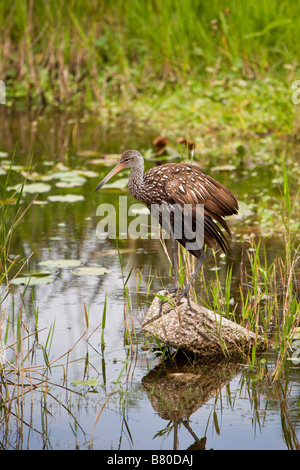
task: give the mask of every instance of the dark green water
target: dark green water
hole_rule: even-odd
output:
[[[38,342],[45,345],[50,328],[54,327],[50,356],[51,361],[64,356],[52,366],[45,406],[43,388],[24,395],[22,403],[22,433],[18,433],[15,419],[0,427],[0,440],[3,448],[60,449],[87,448],[89,443],[96,449],[294,449],[299,447],[299,400],[300,382],[299,365],[288,360],[283,378],[277,383],[257,380],[257,372],[250,370],[247,363],[187,364],[180,363],[162,364],[160,358],[151,350],[144,351],[145,339],[141,331],[141,322],[153,296],[146,296],[149,276],[153,277],[151,292],[159,290],[162,281],[170,283],[168,261],[158,240],[121,240],[120,247],[125,276],[134,267],[128,286],[135,332],[135,353],[131,355],[130,344],[124,328],[124,294],[122,274],[115,241],[107,239],[100,240],[95,234],[98,221],[96,211],[99,203],[109,203],[118,208],[119,195],[128,195],[127,191],[105,190],[95,194],[94,188],[111,167],[94,163],[103,153],[118,154],[127,148],[150,149],[157,132],[137,123],[120,122],[109,128],[96,119],[61,115],[28,116],[22,113],[11,117],[7,112],[1,116],[0,151],[9,154],[0,160],[0,165],[15,154],[15,164],[26,166],[31,162],[41,175],[51,174],[54,166],[59,164],[70,170],[88,170],[100,175],[87,176],[83,186],[67,188],[57,187],[57,180],[49,179],[50,191],[39,194],[36,199],[47,203],[32,205],[15,233],[11,248],[11,256],[21,254],[15,272],[29,255],[28,271],[40,268],[39,263],[46,260],[68,259],[79,260],[83,266],[102,267],[110,271],[102,276],[78,276],[69,268],[57,269],[52,283],[27,288],[24,297],[23,321],[29,333],[35,332],[34,304],[38,309]],[[216,178],[228,185],[241,201],[253,194],[254,201],[274,176],[269,167],[262,166],[250,171],[222,172]],[[225,258],[219,258],[220,280],[225,281],[227,266],[233,265],[232,295],[238,296],[241,253],[247,249],[244,239],[249,232],[261,231],[250,216],[233,225],[234,240],[230,254]],[[19,293],[24,291],[24,286],[15,286],[13,301],[11,296],[2,303],[2,314],[9,316],[23,305]],[[264,238],[268,258],[272,259],[281,248],[280,236]],[[48,195],[83,195],[82,200],[73,203],[51,202]],[[273,368],[277,354],[270,350],[263,356],[267,367]],[[103,308],[107,295],[107,316],[104,334],[105,348],[101,341]],[[32,358],[33,364],[44,364],[42,349],[36,348]],[[10,186],[21,182],[20,169],[11,172]],[[206,276],[213,276],[214,261],[210,255],[205,267]],[[74,385],[73,381],[96,379],[93,386]],[[88,310],[89,326],[87,334],[81,338],[86,327],[84,307]],[[24,207],[34,196],[24,195]],[[202,283],[198,279],[197,290],[202,294]],[[128,205],[135,202],[129,195]],[[273,192],[275,188],[269,185],[268,191]]]

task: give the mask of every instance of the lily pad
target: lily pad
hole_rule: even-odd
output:
[[[150,214],[150,213],[149,209],[145,206],[140,205],[142,206],[139,209],[138,207],[134,208],[130,207],[130,215],[135,215]]]
[[[22,171],[28,169],[28,167],[25,167],[21,165],[11,165],[3,161],[3,163],[5,163],[4,167],[6,168],[4,169],[11,169],[13,171],[17,171],[15,172]]]
[[[92,159],[87,161],[87,163],[92,165],[107,166],[111,166],[115,164],[119,160],[113,160],[115,161],[108,162],[102,158],[98,158],[100,159]]]
[[[53,168],[54,171],[59,172],[64,172],[69,171],[69,167],[60,162],[56,164]]]
[[[41,261],[41,262],[37,264],[41,265],[46,266],[50,268],[73,268],[81,265],[83,263],[79,260],[66,259],[62,259],[54,260],[50,259],[50,260]]]
[[[49,201],[54,202],[72,203],[82,201],[84,200],[84,197],[82,195],[78,195],[69,194],[65,195],[57,195],[49,196],[48,199]]]
[[[39,205],[44,206],[42,205],[48,204],[48,201],[38,200],[34,200],[33,203],[35,205]]]
[[[41,270],[36,270],[24,275],[24,277],[41,277],[50,276],[51,274],[55,274],[57,271],[53,269],[39,269]]]
[[[212,172],[219,171],[233,171],[237,169],[238,168],[234,165],[227,164],[229,165],[223,165],[212,167],[211,170]]]
[[[128,183],[128,178],[120,178],[120,179],[115,181],[111,183],[105,184],[105,188],[109,188],[110,189],[114,188],[119,189],[125,189],[127,187]]]
[[[51,188],[51,186],[44,183],[35,183],[31,184],[25,185],[24,184],[23,193],[27,193],[32,194],[49,192]],[[7,190],[12,191],[17,191],[21,189],[22,185],[23,184],[18,184],[16,185],[7,187]]]
[[[76,154],[77,156],[84,157],[90,157],[99,155],[99,152],[94,150],[80,150],[82,151],[77,151]]]
[[[72,273],[76,275],[86,275],[99,276],[112,272],[102,267],[78,267],[80,268],[72,269],[71,272]]]
[[[121,155],[119,154],[105,154],[103,155],[104,159],[109,160],[119,160]]]
[[[76,171],[59,171],[51,173],[52,178],[55,179],[59,179],[65,181],[71,181],[75,179],[82,178]],[[85,179],[84,180],[85,182]]]
[[[23,192],[32,194],[35,193],[43,193],[48,192],[51,190],[51,186],[47,184],[43,183],[33,183],[35,184],[31,184],[27,185],[25,184]]]
[[[11,186],[7,186],[7,191],[17,191],[21,189],[22,185],[23,184],[16,184],[18,185]]]
[[[7,158],[9,154],[7,153],[9,152],[0,151],[0,158]]]
[[[164,155],[159,155],[144,157],[145,161],[165,162],[172,161],[176,159],[180,159],[181,158],[180,154],[176,153],[169,155],[170,154]]]
[[[230,220],[241,220],[245,219],[254,215],[254,213],[249,206],[249,205],[242,201],[238,201],[239,207],[239,209],[238,214],[237,214],[230,216],[229,217]]]
[[[96,387],[98,384],[97,379],[93,377],[85,381],[83,380],[79,380],[72,382],[72,385],[77,386],[77,385],[84,386],[89,386]]]
[[[120,154],[107,154],[105,155],[104,155],[100,158],[92,159],[87,161],[87,163],[91,164],[98,165],[110,166],[115,164],[119,161],[120,157]]]
[[[80,176],[86,177],[89,178],[94,178],[99,176],[100,175],[96,172],[91,170],[77,170],[77,174]]]
[[[33,171],[29,173],[27,171],[23,170],[22,169],[21,174],[22,176],[29,181],[33,181],[34,182],[38,180],[41,181],[43,177],[44,176],[35,171]]]
[[[76,180],[69,182],[60,181],[56,183],[56,187],[63,188],[68,188],[79,187],[83,185],[85,181],[84,179],[84,181],[77,179],[79,180]]]
[[[48,284],[53,283],[55,279],[54,278],[47,275],[48,276],[42,276],[40,277],[36,276],[30,277],[28,276],[18,277],[11,281],[12,284],[17,285],[27,285],[31,286],[44,285]]]

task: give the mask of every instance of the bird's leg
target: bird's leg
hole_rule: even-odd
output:
[[[173,229],[171,234],[172,238],[172,244],[173,258],[174,278],[174,291],[177,292],[178,290],[178,283],[179,285],[178,278],[178,247],[176,239],[175,240]]]
[[[202,265],[205,261],[206,257],[206,255],[203,249],[201,249],[201,254],[200,256],[198,265],[192,276],[190,280],[176,301],[176,305],[179,303],[183,296],[186,296],[189,307],[191,308],[190,304],[189,295],[189,291],[190,287],[192,284]]]
[[[168,292],[173,294],[177,294],[179,287],[178,266],[178,246],[177,241],[174,236],[174,231],[172,225],[170,225],[170,234],[172,241],[173,264],[174,274],[174,287],[169,289],[168,288]]]
[[[173,259],[174,279],[174,287],[168,290],[169,295],[171,293],[176,296],[177,293],[179,289],[178,268],[178,247],[177,242],[174,236],[174,232],[172,228],[173,227],[170,227],[172,242]],[[160,314],[162,311],[162,307],[165,301],[161,299],[160,306]]]

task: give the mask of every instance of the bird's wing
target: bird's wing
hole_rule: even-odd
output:
[[[237,213],[238,209],[238,204],[236,199],[230,191],[224,186],[216,181],[197,167],[193,165],[178,164],[165,183],[164,188],[167,195],[175,204],[179,204],[182,208],[186,205],[192,205],[193,209],[193,217],[196,218],[197,208],[196,204],[203,205],[204,209],[204,226],[206,238],[206,243],[211,247],[214,239],[216,240],[225,252],[227,249],[227,241],[218,226],[214,222],[214,220],[222,226],[227,232],[231,236],[230,230],[223,217]]]
[[[224,186],[218,182],[194,165],[179,164],[172,174],[172,178],[168,179],[165,184],[165,190],[169,197],[179,204],[203,204],[205,209],[212,214],[222,216],[231,215],[238,212],[238,204],[236,199],[232,193]]]

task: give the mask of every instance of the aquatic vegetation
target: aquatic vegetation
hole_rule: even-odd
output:
[[[186,447],[208,448],[226,445],[239,445],[299,448],[298,424],[299,406],[297,383],[299,368],[299,141],[300,105],[293,102],[294,80],[298,79],[299,3],[290,1],[208,2],[194,0],[83,2],[79,0],[32,2],[10,1],[0,3],[1,36],[0,67],[6,86],[6,107],[1,106],[0,153],[0,447],[5,448],[135,448],[150,442],[157,448]],[[173,350],[144,336],[140,329],[145,311],[161,286],[169,286],[172,273],[167,240],[117,240],[117,244],[96,238],[94,218],[99,201],[92,197],[97,179],[116,163],[123,148],[139,148],[144,154],[147,169],[161,162],[176,161],[186,157],[213,174],[239,197],[240,213],[228,221],[235,236],[228,257],[212,252],[190,293],[216,312],[263,335],[269,347],[262,355],[256,346],[242,364],[197,364],[187,357],[181,362]],[[104,189],[101,199],[117,207],[117,196],[127,192],[127,178],[120,178]],[[181,286],[194,269],[188,253],[179,250],[179,279]]]
[[[47,184],[43,183],[37,183],[33,184],[25,184],[24,187],[21,185],[10,186],[6,188],[9,191],[17,191],[21,189],[23,194],[25,193],[34,194],[49,192],[51,190],[51,186]]]
[[[99,267],[92,267],[84,266],[86,267],[81,267],[74,269],[71,270],[71,274],[72,273],[79,276],[85,275],[83,276],[101,276],[110,272],[108,269]]]
[[[284,188],[281,203],[281,229],[283,236],[283,243],[279,254],[270,262],[267,256],[266,249],[261,247],[261,238],[256,243],[253,238],[247,251],[250,269],[241,267],[243,274],[240,285],[240,295],[238,299],[233,298],[231,293],[232,285],[232,265],[227,269],[224,290],[220,281],[217,268],[215,271],[215,279],[211,280],[208,285],[203,275],[206,298],[202,298],[207,306],[241,323],[250,329],[264,335],[269,346],[278,350],[278,356],[273,371],[269,370],[268,374],[274,380],[278,380],[284,364],[290,353],[300,319],[300,301],[297,293],[298,287],[300,253],[299,248],[299,223],[295,225],[293,221],[298,215],[298,203],[299,193],[291,203],[290,187],[285,164],[283,163]],[[251,367],[255,367],[260,364],[253,349],[250,361]]]
[[[64,195],[52,195],[48,197],[48,200],[51,202],[69,203],[73,203],[77,202],[82,201],[84,200],[84,196],[80,195],[70,194],[66,194]]]
[[[36,286],[50,284],[56,280],[52,277],[46,276],[48,277],[24,276],[25,277],[19,276],[11,281],[11,285],[15,285]]]
[[[161,285],[169,285],[169,266],[167,256],[165,266],[162,257],[169,247],[163,239],[159,256],[155,258],[156,246],[150,257],[151,267],[145,262],[149,241],[131,246],[123,240],[117,240],[117,247],[113,244],[95,244],[88,228],[91,222],[90,211],[82,212],[77,207],[82,203],[74,203],[74,207],[60,214],[56,206],[48,209],[57,216],[50,225],[46,217],[46,245],[36,257],[40,270],[32,269],[33,256],[28,266],[24,259],[24,271],[17,272],[23,264],[15,264],[7,274],[8,280],[21,276],[20,285],[12,285],[4,292],[1,315],[2,407],[6,414],[6,428],[1,427],[10,447],[9,428],[23,429],[27,422],[24,413],[31,398],[41,404],[41,422],[47,416],[42,432],[38,425],[29,431],[35,436],[39,431],[44,435],[46,449],[52,447],[48,433],[55,421],[46,410],[55,409],[64,414],[79,447],[93,446],[101,434],[102,425],[113,410],[122,415],[122,422],[128,439],[134,447],[135,437],[128,415],[139,405],[142,394],[139,376],[134,380],[134,371],[151,373],[158,361],[165,367],[166,361],[173,356],[173,366],[178,368],[171,383],[183,416],[194,410],[193,390],[197,398],[202,389],[192,387],[198,373],[192,370],[182,372],[177,364],[178,358],[170,348],[144,337],[140,332],[140,318]],[[227,259],[215,252],[204,268],[205,274],[194,288],[207,305],[231,319],[260,332],[274,342],[262,357],[254,347],[244,365],[243,372],[238,375],[241,383],[235,393],[249,393],[255,403],[255,387],[267,388],[269,392],[285,380],[289,364],[293,367],[295,337],[299,316],[299,303],[295,294],[298,250],[297,245],[298,235],[295,231],[295,222],[298,209],[297,196],[291,186],[297,175],[290,175],[288,167],[282,166],[281,194],[276,192],[277,201],[281,209],[276,216],[276,223],[283,222],[281,228],[285,241],[277,256],[270,257],[264,236],[259,243],[259,231],[249,238],[260,205],[256,203],[247,208],[249,195],[244,197],[245,205],[240,219],[230,221],[238,240],[234,247],[243,245],[243,255],[238,252],[227,266]],[[46,317],[43,296],[36,300],[39,285],[30,285],[29,279],[56,279],[50,286],[55,306],[59,299],[66,303],[67,310],[51,308]],[[150,376],[142,380],[144,390],[153,406],[172,415],[172,401],[168,398],[155,404],[158,390]],[[16,227],[15,237],[22,228],[22,236],[35,242],[27,232],[31,221],[43,222],[45,207],[31,205],[30,212],[24,213],[24,223]],[[82,240],[91,245],[91,257],[77,250],[75,255],[70,213],[84,228]],[[207,417],[207,426],[212,425],[222,436],[221,404],[218,390],[214,388],[216,409]],[[194,270],[185,252],[180,252],[179,278],[181,283]],[[168,439],[177,426],[172,423],[168,426],[153,432],[160,446],[159,438]],[[65,281],[70,284],[71,289],[82,290],[80,301],[69,305]],[[84,429],[81,409],[88,409],[92,420],[92,435]],[[72,272],[79,268],[88,273],[91,266],[93,274],[96,264],[101,275],[77,276]],[[12,213],[22,207],[15,204],[6,206],[8,221],[14,220]],[[259,407],[258,401],[253,407],[256,423],[266,411]],[[75,308],[80,311],[80,332],[74,337],[77,322]],[[204,379],[209,394],[212,373],[208,372]],[[70,307],[70,321],[62,327],[57,324],[67,316]],[[102,197],[110,199],[119,192],[117,187]],[[232,170],[224,169],[220,171],[225,179],[230,177]],[[180,386],[191,379],[191,388],[184,390]],[[237,398],[230,395],[228,384],[226,398],[235,402]],[[66,344],[67,331],[71,332],[72,344]],[[98,292],[97,300],[84,291]],[[230,179],[230,183],[240,185],[240,180]],[[119,311],[114,302],[114,298],[119,298]],[[297,440],[294,436],[289,446],[293,447]],[[35,210],[39,219],[30,219]],[[190,358],[185,358],[187,365],[193,366]],[[7,192],[9,203],[13,194]],[[72,240],[70,251],[67,240]],[[8,308],[4,309],[5,295]],[[16,201],[22,197],[16,192]],[[214,264],[217,257],[219,270]],[[22,295],[22,301],[18,301],[18,294]],[[224,368],[225,378],[229,370]],[[16,246],[12,237],[13,251]],[[91,179],[91,189],[95,185]],[[54,273],[45,275],[53,269]],[[75,408],[74,403],[82,405]]]
[[[49,268],[72,268],[80,266],[83,263],[79,260],[69,259],[52,259],[48,260],[45,260],[40,262],[39,264],[43,266],[45,266]]]
[[[299,34],[299,6],[297,2],[284,1],[278,5],[270,0],[263,2],[251,1],[237,5],[231,0],[226,3],[219,1],[209,3],[198,0],[176,1],[167,0],[161,3],[135,0],[127,4],[120,1],[86,5],[83,1],[59,2],[48,0],[42,4],[5,2],[1,7],[1,14],[6,26],[1,32],[1,42],[4,51],[9,49],[11,53],[7,57],[3,52],[0,56],[0,64],[9,85],[13,84],[15,97],[24,99],[28,94],[34,99],[52,103],[66,103],[75,98],[80,103],[94,102],[93,108],[101,106],[114,94],[122,94],[123,98],[139,96],[141,88],[150,90],[149,96],[160,95],[189,79],[196,85],[196,78],[203,76],[216,85],[215,101],[227,99],[228,89],[221,86],[218,81],[218,70],[229,70],[229,79],[237,70],[241,87],[247,88],[247,79],[252,80],[267,71],[284,73],[292,77],[298,67],[293,62],[298,53],[296,45]],[[197,103],[191,102],[192,106],[197,112]],[[10,102],[14,98],[9,95],[6,100]],[[22,64],[17,58],[24,57]],[[9,14],[13,9],[13,19]],[[30,86],[24,86],[29,80]]]

